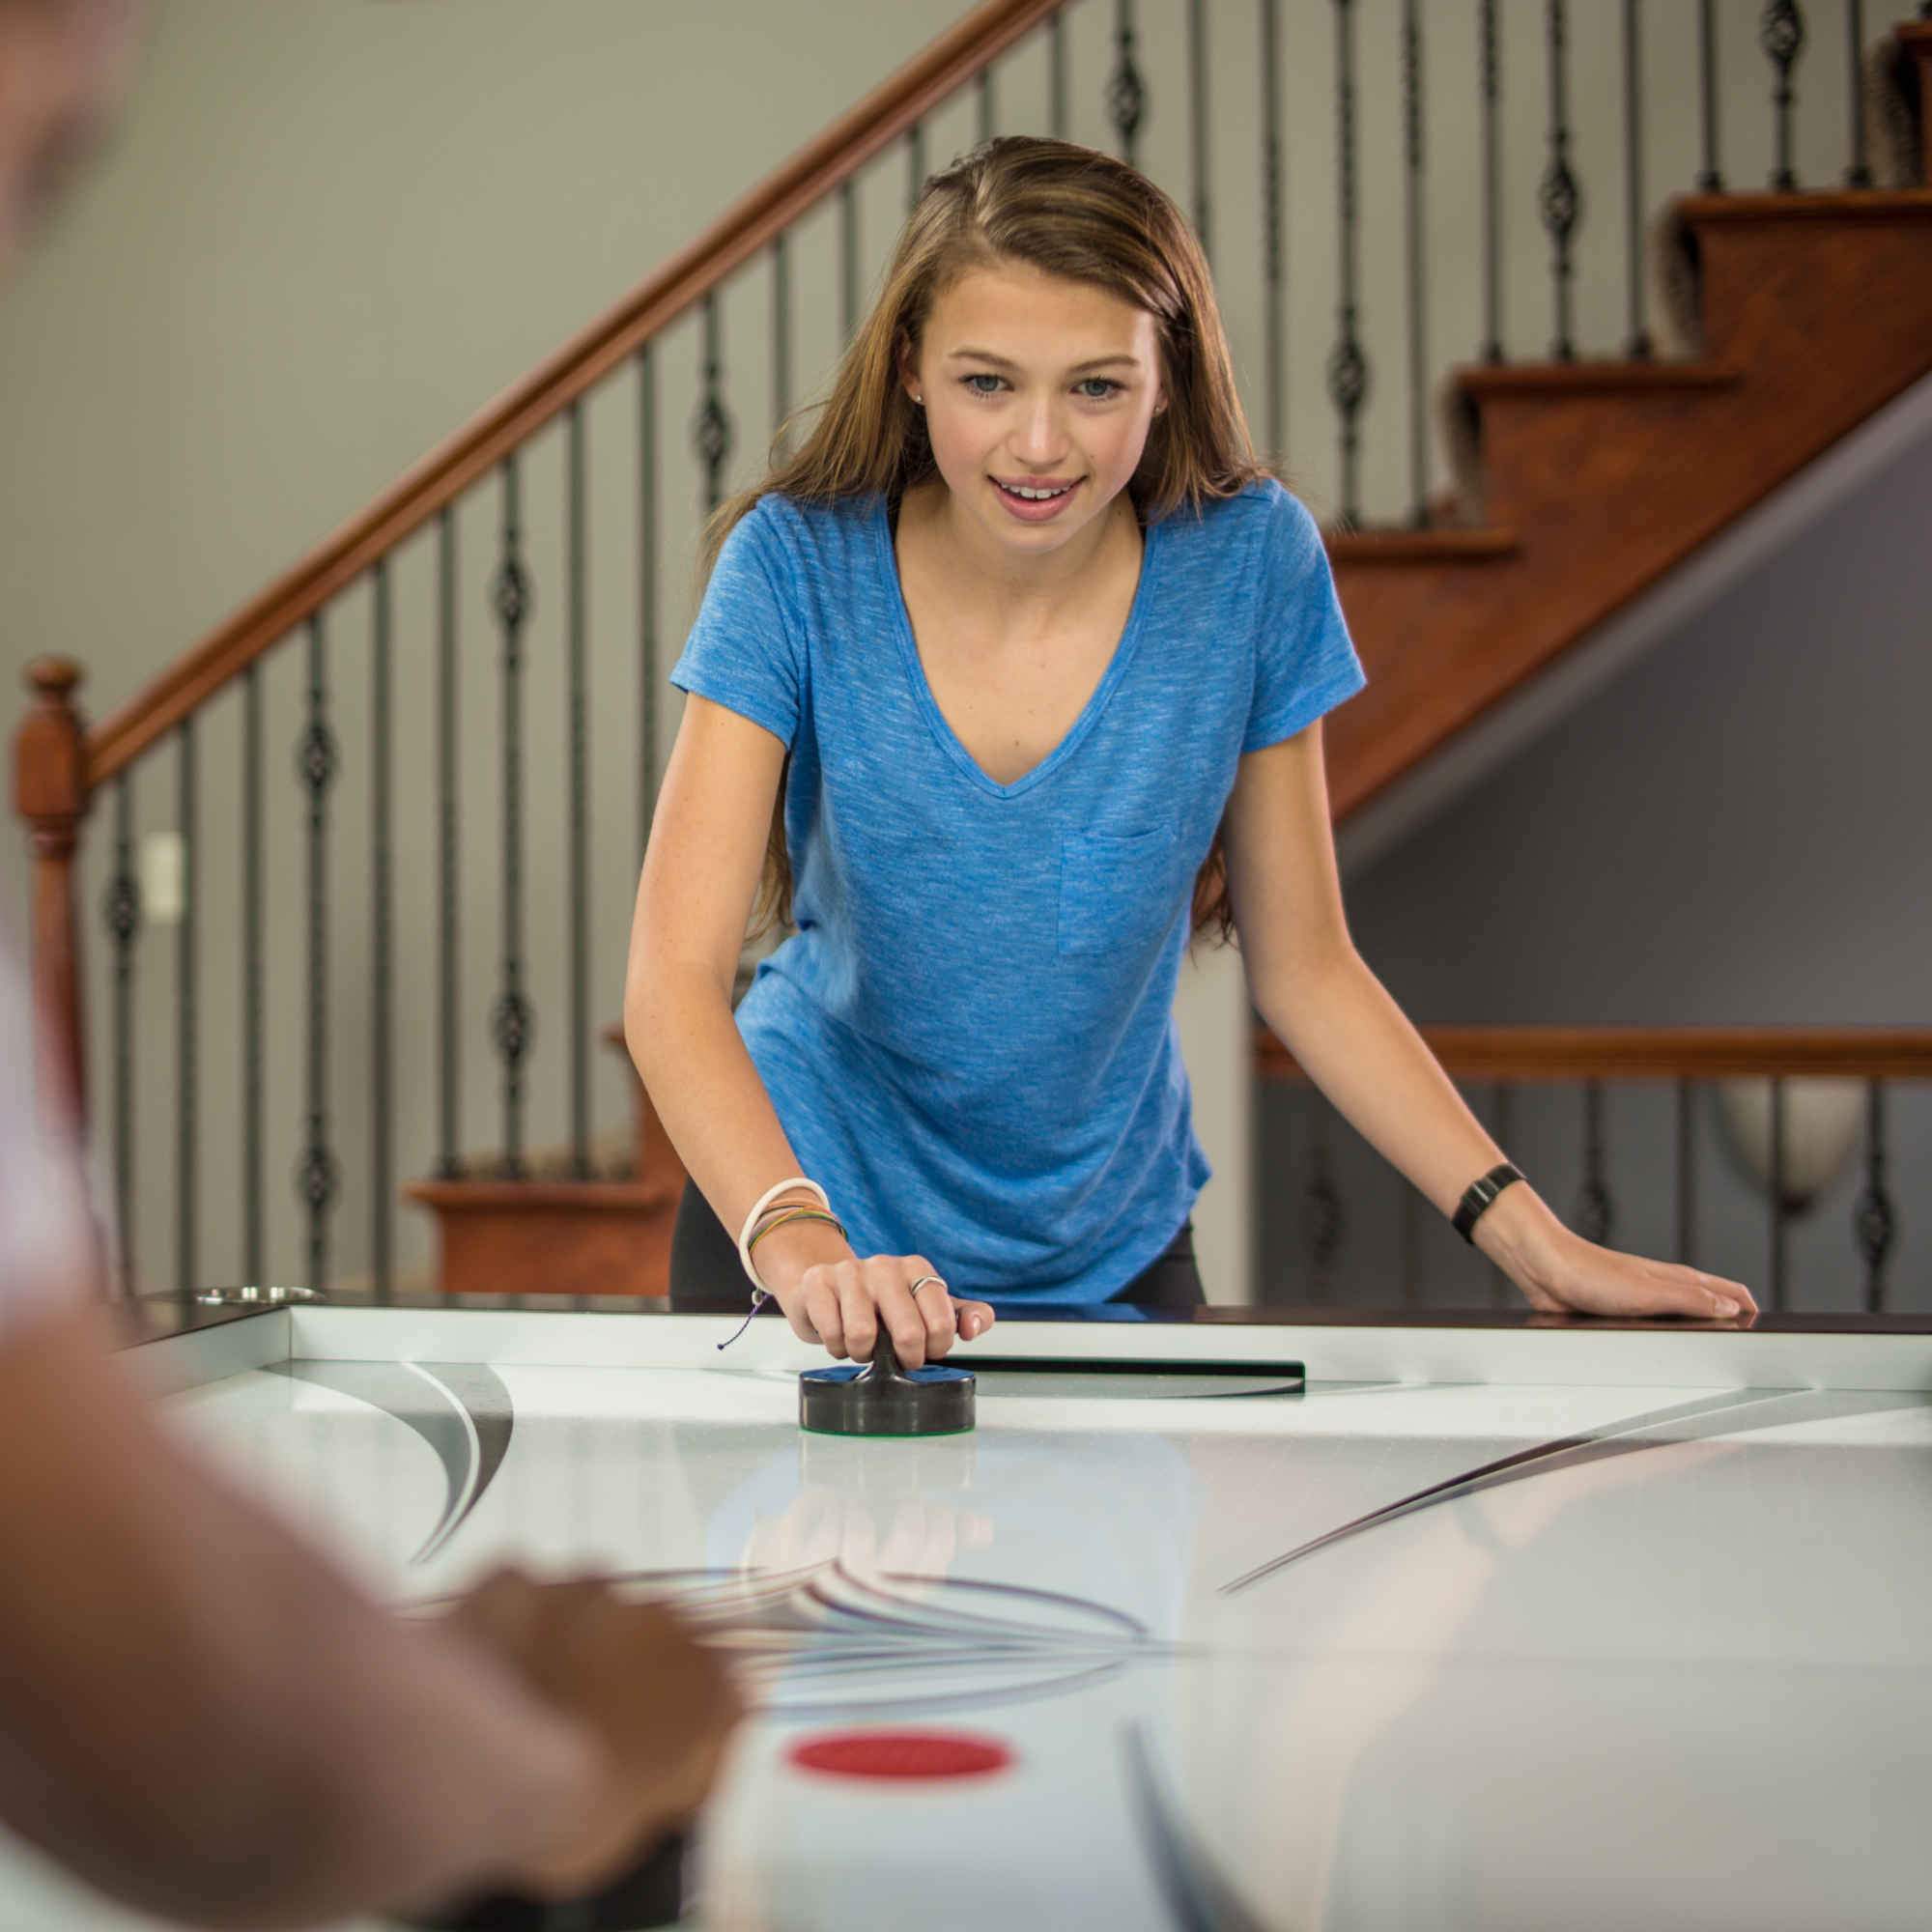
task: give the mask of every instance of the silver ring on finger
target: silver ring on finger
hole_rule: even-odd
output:
[[[936,1283],[944,1290],[946,1285],[943,1279],[935,1274],[928,1273],[921,1277],[910,1286],[909,1293],[915,1298],[922,1288],[926,1285]]]

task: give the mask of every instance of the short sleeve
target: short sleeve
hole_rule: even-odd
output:
[[[794,743],[804,704],[805,668],[791,561],[788,555],[782,515],[775,499],[767,496],[736,525],[725,539],[683,651],[669,675],[672,686],[723,705],[767,729],[788,747]]]
[[[25,1320],[66,1300],[88,1264],[91,1246],[88,1213],[77,1154],[68,1136],[51,1130],[37,1113],[35,1038],[29,996],[20,969],[0,936],[0,1343]]]
[[[1253,696],[1242,747],[1244,753],[1293,736],[1331,709],[1365,687],[1366,677],[1345,624],[1321,530],[1305,505],[1277,484],[1270,487],[1260,549]]]

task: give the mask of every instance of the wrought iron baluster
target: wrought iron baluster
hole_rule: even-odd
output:
[[[456,597],[458,575],[457,538],[453,506],[444,506],[438,518],[438,685],[440,1034],[440,1176],[454,1179],[462,1171],[460,1148],[460,980],[459,708]]]
[[[197,951],[198,916],[197,802],[194,721],[192,714],[178,725],[179,770],[179,829],[182,850],[182,915],[177,935],[178,971],[177,1269],[178,1290],[185,1294],[196,1287],[198,1213],[198,1023]]]
[[[790,306],[790,278],[787,236],[782,232],[773,240],[771,251],[773,389],[773,455],[780,455],[780,443],[790,410],[791,375]]]
[[[1316,1118],[1311,1151],[1311,1172],[1301,1212],[1302,1233],[1310,1256],[1310,1300],[1325,1301],[1332,1284],[1332,1269],[1344,1237],[1346,1219],[1345,1208],[1333,1176],[1329,1109],[1318,1091],[1310,1094]]]
[[[1120,146],[1121,157],[1130,166],[1136,165],[1138,133],[1145,118],[1147,92],[1135,56],[1136,34],[1133,0],[1116,0],[1116,65],[1106,92],[1107,111]]]
[[[263,733],[259,665],[251,663],[243,673],[242,850],[242,960],[243,1055],[242,1101],[242,1260],[245,1282],[260,1286],[266,1277],[265,1235],[263,997],[264,958],[262,842],[263,786]]]
[[[1188,0],[1188,54],[1190,108],[1190,138],[1194,198],[1194,223],[1204,254],[1211,261],[1209,219],[1209,174],[1206,0]]]
[[[734,445],[734,426],[723,401],[722,350],[722,320],[717,291],[705,297],[703,307],[703,395],[693,428],[694,444],[704,467],[706,513],[716,512],[724,498],[724,471]]]
[[[1499,365],[1505,358],[1500,337],[1501,270],[1499,127],[1500,57],[1495,0],[1482,0],[1480,20],[1482,89],[1485,340],[1481,352],[1484,361]]]
[[[648,342],[638,351],[639,675],[639,849],[640,858],[648,843],[656,795],[659,734],[658,642],[658,447],[655,361]]]
[[[1513,1134],[1515,1089],[1506,1081],[1499,1080],[1494,1084],[1492,1106],[1493,1139],[1508,1159]],[[1515,1285],[1500,1265],[1490,1264],[1492,1304],[1498,1307],[1514,1306],[1517,1299]]]
[[[1787,1197],[1788,1127],[1786,1082],[1779,1077],[1771,1081],[1771,1161],[1770,1297],[1773,1310],[1782,1312],[1786,1306],[1787,1247],[1786,1235],[1789,1208]]]
[[[1421,1196],[1406,1178],[1397,1173],[1392,1177],[1400,1194],[1399,1209],[1401,1236],[1401,1302],[1406,1306],[1413,1306],[1421,1301]]]
[[[925,134],[923,121],[915,121],[907,130],[906,140],[908,179],[907,185],[907,212],[909,215],[917,206],[926,174]]]
[[[1895,1242],[1898,1219],[1888,1182],[1884,1083],[1877,1078],[1868,1082],[1865,1183],[1855,1211],[1854,1230],[1858,1249],[1866,1265],[1865,1307],[1870,1314],[1886,1312],[1886,1266]]]
[[[1719,101],[1717,76],[1718,48],[1715,0],[1699,0],[1699,49],[1701,124],[1703,163],[1695,185],[1702,192],[1721,192],[1724,185],[1719,163]]]
[[[977,80],[977,140],[982,144],[993,138],[996,119],[994,70],[988,67],[981,70]]]
[[[1068,90],[1064,11],[1056,11],[1047,22],[1049,49],[1049,131],[1054,138],[1063,140],[1067,137],[1068,120]]]
[[[569,872],[571,899],[570,929],[572,1172],[579,1180],[590,1178],[590,1059],[589,957],[587,625],[587,570],[585,510],[586,440],[581,401],[574,401],[566,411],[567,503],[567,684],[570,807]]]
[[[1695,1088],[1691,1079],[1680,1078],[1675,1085],[1674,1117],[1677,1176],[1677,1260],[1685,1265],[1695,1266],[1696,1187],[1694,1116]]]
[[[1283,201],[1278,0],[1261,0],[1260,17],[1263,115],[1262,167],[1263,171],[1264,267],[1265,295],[1264,357],[1268,452],[1271,460],[1281,461],[1286,449],[1287,421],[1285,362],[1287,327],[1284,285]]]
[[[1359,523],[1359,416],[1369,390],[1369,366],[1358,333],[1359,245],[1356,173],[1354,23],[1353,0],[1334,0],[1337,50],[1341,297],[1338,339],[1327,362],[1328,392],[1341,417],[1342,505],[1346,522]]]
[[[133,857],[131,774],[124,770],[115,783],[114,868],[103,899],[103,919],[113,952],[113,1101],[116,1209],[124,1293],[131,1293],[138,1274],[133,1261],[135,1235],[134,1209],[135,1146],[133,1123],[132,995],[135,950],[143,925],[143,906]]]
[[[849,177],[839,186],[841,338],[849,344],[857,328],[859,297],[859,237],[855,181]]]
[[[1630,359],[1647,361],[1653,357],[1653,344],[1647,326],[1642,252],[1644,212],[1641,120],[1641,68],[1639,0],[1623,0],[1623,60],[1625,83],[1625,127],[1627,272],[1630,331],[1626,354]]]
[[[501,464],[502,508],[499,566],[494,582],[494,600],[503,642],[503,719],[502,741],[503,843],[501,986],[493,1015],[493,1038],[503,1067],[503,1176],[516,1179],[525,1174],[522,1148],[525,1064],[533,1044],[534,1013],[523,986],[522,777],[523,633],[531,608],[530,584],[522,557],[519,460],[514,451]]]
[[[1409,428],[1411,486],[1410,525],[1417,529],[1427,527],[1431,520],[1428,497],[1428,387],[1425,322],[1427,302],[1422,218],[1423,180],[1423,143],[1422,121],[1423,55],[1418,0],[1404,0],[1402,25],[1402,76],[1406,174],[1405,196],[1409,356]]]
[[[1540,189],[1542,216],[1552,242],[1552,270],[1555,335],[1552,352],[1555,360],[1568,363],[1576,359],[1572,319],[1574,263],[1571,244],[1580,215],[1580,188],[1570,162],[1571,130],[1568,116],[1567,63],[1567,0],[1548,0],[1548,84],[1550,100],[1549,157]]]
[[[392,612],[388,559],[376,561],[372,576],[371,724],[372,794],[371,843],[371,1085],[373,1112],[370,1147],[372,1169],[372,1261],[376,1299],[386,1304],[393,1296],[393,1080],[392,1004],[391,657]]]
[[[326,636],[323,616],[318,612],[308,623],[308,723],[298,746],[298,773],[308,794],[307,836],[308,949],[307,994],[306,1138],[298,1172],[298,1190],[308,1214],[308,1286],[321,1291],[327,1282],[327,1221],[340,1185],[338,1165],[328,1143],[327,1032],[327,797],[339,768],[336,742],[327,719]]]
[[[1845,177],[1846,185],[1856,189],[1870,188],[1874,184],[1868,151],[1863,82],[1864,44],[1864,12],[1862,0],[1847,0],[1848,70],[1850,96],[1851,156]]]
[[[1586,1239],[1598,1243],[1608,1242],[1614,1219],[1612,1201],[1607,1187],[1605,1135],[1605,1093],[1602,1081],[1590,1080],[1585,1085],[1585,1138],[1584,1174],[1575,1216],[1578,1233]]]
[[[1791,75],[1804,51],[1807,37],[1803,13],[1796,0],[1774,0],[1764,8],[1760,25],[1760,45],[1776,71],[1773,99],[1776,130],[1776,163],[1769,183],[1776,191],[1795,191],[1799,184],[1792,165],[1792,128],[1796,92]]]

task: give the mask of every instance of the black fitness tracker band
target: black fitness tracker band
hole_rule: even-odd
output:
[[[1453,1226],[1465,1241],[1473,1245],[1472,1230],[1476,1221],[1507,1186],[1523,1179],[1520,1171],[1510,1163],[1503,1163],[1490,1171],[1467,1189],[1453,1215]]]

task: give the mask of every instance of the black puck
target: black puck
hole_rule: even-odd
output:
[[[889,1335],[881,1330],[871,1363],[807,1372],[800,1376],[800,1427],[806,1431],[823,1435],[915,1437],[962,1434],[975,1428],[975,1376],[964,1370],[931,1365],[909,1373],[899,1366]]]

